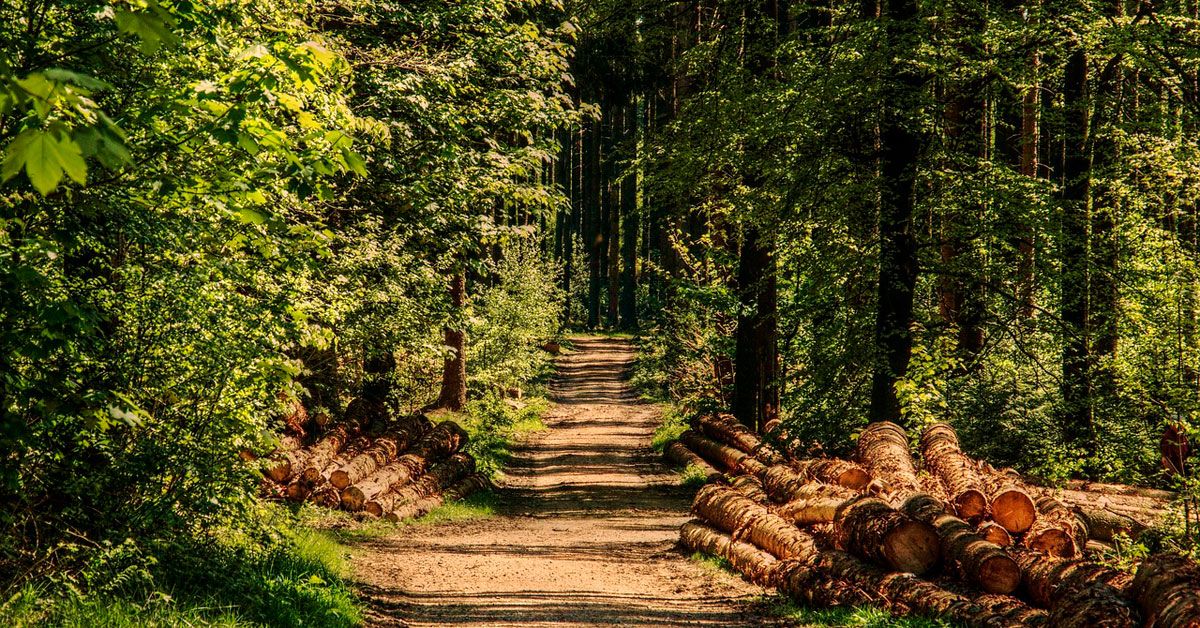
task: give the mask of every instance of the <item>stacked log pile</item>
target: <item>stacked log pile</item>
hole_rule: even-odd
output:
[[[940,424],[926,429],[915,443],[898,424],[872,423],[861,433],[853,459],[795,459],[794,449],[772,447],[729,415],[704,416],[665,451],[669,460],[716,471],[693,500],[694,519],[681,528],[681,543],[689,549],[722,557],[749,579],[815,605],[877,604],[895,612],[939,615],[972,626],[1200,626],[1200,566],[1179,557],[1153,557],[1143,562],[1134,577],[1088,558],[1089,549],[1122,533],[1135,536],[1155,522],[1138,518],[1144,509],[1109,507],[1117,497],[1143,501],[1167,497],[1119,487],[1096,490],[1084,485],[1053,492],[1009,470],[998,470],[963,453],[952,427]],[[911,452],[920,451],[920,465]]]
[[[467,443],[467,434],[453,420],[434,425],[427,416],[417,415],[386,421],[374,415],[387,410],[366,411],[363,404],[352,404],[359,412],[347,412],[347,422],[332,426],[306,444],[301,437],[289,436],[281,439],[280,447],[264,461],[264,495],[299,502],[307,501],[326,508],[347,510],[363,517],[384,518],[395,521],[422,515],[445,502],[460,499],[491,485],[486,477],[476,473],[474,460],[461,450]],[[366,429],[363,425],[379,426]]]

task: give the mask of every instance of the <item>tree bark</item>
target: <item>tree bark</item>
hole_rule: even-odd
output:
[[[465,272],[459,271],[452,276],[450,290],[451,304],[457,320],[447,325],[444,332],[444,344],[451,353],[444,361],[441,391],[435,407],[454,411],[460,411],[466,406],[467,398],[466,349],[465,316],[466,298],[466,285]]]
[[[952,428],[945,424],[937,424],[928,428],[922,433],[920,442],[922,459],[926,468],[944,482],[949,492],[952,504],[958,516],[969,521],[978,521],[986,516],[988,509],[988,500],[984,490],[984,484],[972,461],[961,452],[957,436]]]
[[[621,182],[621,212],[622,216],[621,255],[621,268],[619,306],[620,328],[627,330],[638,329],[637,297],[638,287],[638,239],[640,228],[640,215],[638,211],[638,174],[628,172]],[[638,134],[639,124],[637,118],[638,108],[632,103],[625,109],[625,140],[631,151],[638,151]]]
[[[870,417],[872,421],[894,421],[900,419],[900,407],[895,388],[896,381],[906,375],[911,356],[914,292],[919,271],[913,215],[916,201],[916,179],[918,162],[927,140],[918,128],[917,114],[927,78],[908,67],[907,61],[915,54],[919,18],[916,0],[894,0],[885,4],[886,19],[883,27],[890,56],[894,59],[890,74],[892,83],[881,106],[880,152],[879,256],[875,332],[876,356],[872,378]]]
[[[757,431],[778,412],[779,400],[778,380],[779,374],[777,343],[778,297],[777,293],[776,264],[771,243],[755,227],[748,227],[740,252],[738,275],[739,308],[735,346],[735,363],[733,413],[742,423]]]

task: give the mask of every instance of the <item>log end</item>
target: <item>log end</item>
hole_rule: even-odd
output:
[[[1020,567],[1016,561],[1009,556],[1002,554],[998,554],[985,559],[979,567],[978,577],[980,588],[989,593],[1008,595],[1016,590],[1021,582],[1022,576]]]
[[[857,491],[863,491],[872,481],[871,476],[864,470],[860,468],[852,468],[844,470],[838,477],[837,483],[842,486]]]
[[[339,469],[332,472],[330,475],[329,481],[332,486],[340,490],[347,488],[351,483],[349,473],[341,469]]]
[[[897,526],[888,534],[883,543],[883,554],[891,567],[897,571],[921,575],[931,570],[938,564],[940,557],[940,540],[936,531],[932,526],[912,520],[908,520]]]
[[[264,471],[267,476],[276,483],[281,483],[287,480],[291,474],[291,464],[289,460],[283,460],[266,468]]]
[[[373,517],[379,517],[383,516],[383,507],[377,502],[373,500],[365,503],[363,507],[363,512]]]
[[[1056,528],[1048,528],[1036,531],[1026,536],[1025,543],[1032,550],[1052,556],[1063,558],[1070,558],[1076,555],[1076,546],[1072,537],[1066,531]]]
[[[1037,510],[1033,501],[1027,493],[1018,489],[1006,489],[996,494],[993,498],[991,506],[993,520],[1009,532],[1018,534],[1026,532],[1033,524],[1037,516]]]
[[[955,497],[953,503],[955,511],[959,517],[967,521],[978,521],[986,516],[988,504],[986,495],[980,491],[975,489],[968,489]]]
[[[1012,536],[1005,528],[993,522],[986,522],[979,527],[978,531],[981,537],[990,542],[1000,547],[1010,547],[1013,543]]]
[[[357,512],[361,511],[366,501],[365,495],[358,487],[352,486],[341,492],[341,502],[342,508],[350,512]]]

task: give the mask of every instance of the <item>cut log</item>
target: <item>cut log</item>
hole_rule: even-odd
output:
[[[411,420],[403,421],[373,442],[371,446],[347,462],[329,475],[329,481],[335,488],[343,489],[367,477],[383,466],[396,459],[398,455],[427,433],[427,422],[415,418]]]
[[[1086,507],[1076,507],[1074,510],[1086,526],[1090,540],[1091,539],[1111,544],[1120,533],[1126,535],[1133,539],[1137,539],[1147,528],[1135,519],[1112,511]]]
[[[832,517],[845,548],[853,554],[897,570],[923,574],[936,565],[939,555],[939,543],[936,532],[929,526],[909,519],[880,500],[868,497],[857,497],[839,504]],[[793,522],[785,517],[770,512],[763,506],[727,487],[712,484],[698,492],[692,511],[735,536],[750,538],[754,544],[782,559],[798,556],[796,546],[804,542]]]
[[[470,455],[460,453],[452,456],[445,461],[434,466],[418,480],[401,488],[390,490],[365,502],[363,510],[369,514],[378,517],[395,510],[402,505],[415,502],[442,493],[462,478],[475,472],[475,461]]]
[[[861,497],[844,504],[839,510],[836,522],[846,548],[851,553],[876,563],[889,566],[896,571],[923,574],[935,567],[940,559],[940,543],[937,532],[929,525],[912,519],[897,511],[884,501],[873,497]]]
[[[750,428],[741,423],[732,415],[724,414],[710,414],[701,416],[696,422],[701,432],[710,438],[721,443],[735,448],[756,458],[760,461],[767,464],[779,464],[784,462],[784,456],[768,444],[764,443],[760,437]]]
[[[682,442],[674,441],[667,446],[664,450],[664,457],[669,461],[683,468],[693,468],[700,469],[708,478],[721,473],[697,454],[689,449]]]
[[[285,452],[278,457],[273,456],[269,462],[265,471],[270,478],[279,483],[284,483],[293,479],[310,463],[322,465],[338,453],[342,449],[350,435],[348,428],[344,425],[340,425],[331,429],[312,447]]]
[[[409,454],[429,460],[440,460],[453,454],[466,444],[469,435],[454,421],[444,421],[431,429],[411,447]]]
[[[870,483],[872,479],[869,473],[859,465],[839,459],[826,458],[796,461],[791,463],[792,468],[797,472],[811,479],[822,483],[839,485],[857,491],[865,490]]]
[[[398,461],[384,466],[371,476],[356,484],[349,486],[340,492],[342,509],[352,512],[358,512],[363,510],[367,501],[371,500],[384,493],[394,486],[402,486],[413,480],[417,476],[403,458]]]
[[[990,500],[991,519],[1012,533],[1020,534],[1030,530],[1037,518],[1037,510],[1033,496],[1037,493],[1022,482],[1019,477],[989,469],[985,464],[978,467]]]
[[[950,501],[959,517],[965,520],[974,522],[982,520],[987,515],[988,499],[984,491],[984,484],[972,461],[961,451],[957,435],[949,425],[940,423],[927,428],[921,435],[920,444],[922,460],[926,468],[942,480],[950,497]]]
[[[1021,567],[1026,593],[1034,603],[1051,611],[1051,619],[1054,626],[1066,628],[1089,628],[1094,627],[1131,628],[1141,625],[1138,611],[1124,595],[1132,580],[1129,574],[1095,563],[1079,560],[1069,560],[1023,551],[1017,553],[1017,560]]]
[[[748,498],[760,504],[766,504],[769,499],[764,489],[762,480],[755,476],[749,475],[740,475],[730,479],[730,487],[737,491]]]
[[[1005,528],[994,522],[988,521],[980,524],[977,530],[980,536],[986,540],[1001,547],[1009,547],[1014,543],[1011,535]]]
[[[394,510],[384,515],[385,519],[392,522],[397,522],[407,519],[423,516],[444,504],[463,499],[476,492],[490,488],[491,484],[487,478],[480,474],[472,474],[460,480],[443,493],[430,496],[408,504],[401,505]]]
[[[364,437],[358,437],[348,444],[333,457],[320,464],[319,460],[312,458],[306,461],[304,468],[299,474],[299,479],[314,488],[324,485],[329,479],[332,473],[338,469],[355,456],[370,446],[372,441]]]
[[[969,523],[946,513],[947,505],[928,494],[915,494],[906,500],[901,511],[913,519],[933,526],[941,541],[942,554],[946,564],[962,578],[989,593],[1008,594],[1016,590],[1021,581],[1021,571],[1016,562],[999,546],[981,537]]]
[[[1096,494],[1126,497],[1143,497],[1163,503],[1173,501],[1177,496],[1175,492],[1164,490],[1118,484],[1109,484],[1076,480],[1069,480],[1066,487],[1073,490]]]
[[[1156,628],[1200,628],[1200,565],[1181,556],[1168,554],[1161,554],[1145,559],[1139,567],[1130,589],[1131,596],[1136,600],[1147,622]]]
[[[311,503],[330,509],[335,509],[339,507],[341,500],[340,491],[331,486],[327,485],[313,491],[308,498]]]
[[[818,497],[839,498],[843,501],[857,496],[856,491],[838,485],[811,481],[805,476],[784,465],[775,465],[767,469],[763,476],[763,486],[770,498],[778,503],[789,502],[799,499],[808,499]]]
[[[1044,495],[1038,499],[1036,504],[1040,515],[1023,539],[1024,546],[1034,551],[1062,558],[1073,558],[1081,553],[1088,537],[1087,528],[1076,514],[1056,499]]]
[[[740,573],[751,581],[767,587],[775,580],[774,573],[780,563],[775,557],[749,543],[734,540],[730,535],[721,532],[699,521],[690,521],[683,524],[680,530],[680,539],[683,545],[693,551],[707,554],[725,559]]]
[[[888,491],[904,495],[921,492],[909,446],[908,436],[902,427],[890,422],[876,422],[867,426],[860,435],[856,448],[855,459],[871,476],[884,482]]]
[[[747,472],[756,475],[760,464],[748,454],[733,447],[728,446],[689,430],[681,434],[679,441],[692,451],[699,455],[714,467],[727,473]]]

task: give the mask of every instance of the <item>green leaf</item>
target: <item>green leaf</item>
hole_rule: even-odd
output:
[[[86,163],[83,158],[80,146],[70,139],[60,139],[50,132],[38,129],[32,129],[23,133],[14,140],[7,151],[3,172],[4,180],[10,179],[23,167],[30,181],[42,195],[48,195],[57,187],[65,171],[70,178],[81,184],[86,183]]]

